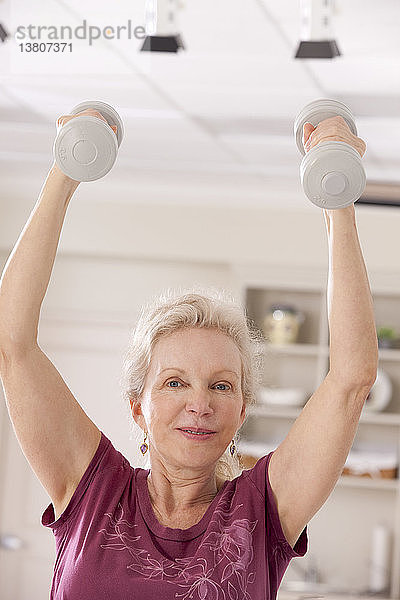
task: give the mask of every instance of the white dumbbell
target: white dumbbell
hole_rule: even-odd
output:
[[[97,117],[90,115],[81,115],[69,120],[65,125],[60,128],[55,140],[53,150],[56,163],[65,174],[76,181],[91,181],[99,179],[108,173],[114,164],[124,133],[122,120],[114,108],[105,102],[97,101],[85,101],[74,107],[69,114],[74,115],[89,108],[96,110],[106,119],[107,123]],[[117,135],[110,127],[117,126]]]
[[[298,114],[294,123],[294,132],[297,146],[303,156],[300,168],[300,173],[303,189],[307,197],[316,205],[321,208],[332,209],[343,208],[357,201],[364,190],[366,183],[366,177],[359,153],[351,146],[345,142],[335,141],[321,142],[306,153],[303,146],[303,126],[308,121],[315,127],[323,120],[336,116],[343,117],[353,134],[357,136],[357,131],[353,116],[349,108],[344,104],[338,101],[330,99],[318,99],[306,105]]]

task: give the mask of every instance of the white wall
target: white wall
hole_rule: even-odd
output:
[[[216,178],[214,187],[210,178],[185,179],[164,177],[162,187],[157,180],[158,174],[148,172],[148,179],[132,174],[132,181],[129,185],[109,176],[104,181],[81,184],[69,206],[58,252],[113,257],[198,261],[214,263],[229,263],[237,261],[323,267],[327,266],[327,252],[325,228],[322,211],[306,200],[299,187],[288,180],[286,194],[293,204],[279,203],[279,198],[285,195],[284,182],[271,181],[270,185],[246,188],[240,181]],[[355,204],[362,247],[367,265],[372,270],[394,271],[399,269],[400,241],[398,234],[400,227],[400,208],[359,205]],[[47,171],[42,169],[30,178],[20,177],[10,168],[8,172],[2,171],[2,193],[0,199],[0,251],[10,251],[14,244],[33,207],[43,183]],[[260,206],[260,198],[265,195],[265,205]],[[228,201],[232,196],[232,207]]]

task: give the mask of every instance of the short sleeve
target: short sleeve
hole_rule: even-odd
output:
[[[306,554],[308,546],[307,525],[303,530],[293,548],[289,543],[284,534],[280,520],[275,497],[270,482],[268,473],[269,465],[273,452],[259,459],[249,474],[250,479],[252,480],[260,492],[265,496],[266,508],[266,519],[268,528],[275,544],[279,546],[284,555],[289,559],[297,557],[302,557]]]
[[[41,522],[43,526],[51,528],[57,534],[72,517],[83,500],[88,489],[91,485],[96,476],[108,469],[116,469],[121,468],[122,464],[127,461],[124,456],[114,448],[110,440],[109,440],[102,431],[99,444],[95,453],[80,481],[69,503],[57,520],[55,518],[54,507],[52,503],[46,508],[41,518]]]

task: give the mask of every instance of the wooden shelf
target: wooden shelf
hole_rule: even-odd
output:
[[[379,425],[400,425],[400,414],[398,413],[381,412],[375,413],[370,412],[370,413],[365,412],[361,416],[360,422],[365,423],[369,423]]]
[[[281,354],[316,356],[320,355],[327,356],[329,355],[329,347],[325,345],[311,344],[302,343],[284,344],[272,344],[265,341],[265,349],[266,353],[272,353]]]
[[[347,475],[342,475],[338,480],[336,485],[342,487],[365,489],[369,489],[395,492],[400,491],[399,479],[390,479],[378,478],[362,477]],[[254,455],[257,459],[268,454],[276,448],[277,444],[271,445],[258,443],[254,443],[254,450],[252,450],[253,442],[246,440],[241,440],[238,444],[238,453]]]
[[[272,344],[265,340],[265,351],[269,353],[297,355],[305,355],[316,356],[318,355],[329,356],[329,345],[323,344],[294,343],[290,344]],[[400,349],[378,348],[378,356],[379,360],[400,361]]]
[[[248,412],[249,416],[295,419],[300,415],[303,407],[292,407],[260,405],[253,405],[248,407]],[[366,412],[361,415],[360,422],[363,423],[368,423],[377,425],[400,426],[400,413],[394,413],[384,412],[378,413]]]
[[[379,360],[383,360],[400,361],[400,349],[378,348],[378,356]]]
[[[374,479],[372,478],[352,476],[348,475],[345,475],[340,477],[336,485],[343,487],[364,488],[369,489],[373,489],[385,491],[393,491],[395,492],[399,490],[399,479],[388,479],[378,478]]]

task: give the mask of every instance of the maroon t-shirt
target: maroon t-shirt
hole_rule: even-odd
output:
[[[42,525],[52,529],[56,543],[56,555],[50,600],[153,600],[157,598],[164,600],[180,599],[185,600],[274,600],[278,587],[291,559],[306,555],[308,542],[306,525],[293,549],[284,536],[267,473],[271,453],[259,459],[256,465],[231,481],[225,481],[200,521],[188,529],[174,529],[161,525],[156,518],[150,500],[147,484],[148,469],[134,468],[103,433],[98,448],[64,512],[55,522],[52,502],[45,510],[41,519]]]

